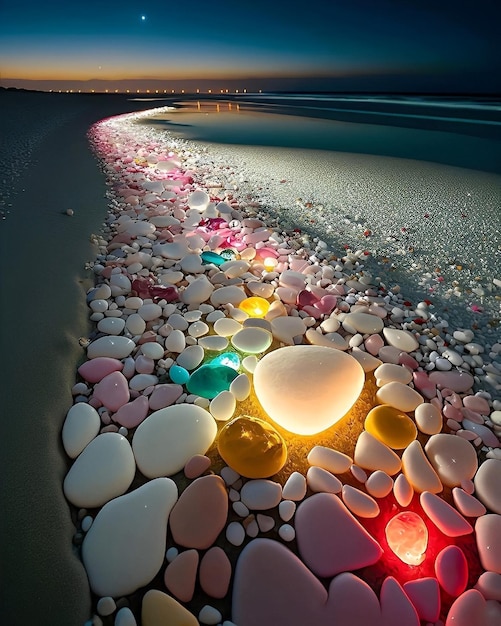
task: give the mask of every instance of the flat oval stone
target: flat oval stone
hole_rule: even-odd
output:
[[[126,323],[126,327],[129,332],[133,335],[142,335],[146,328],[146,323],[144,319],[137,313],[133,313],[127,317]]]
[[[204,358],[205,353],[203,348],[199,345],[193,345],[187,347],[184,351],[180,353],[176,360],[177,365],[184,368],[189,371],[193,370],[200,365]]]
[[[401,626],[403,623],[406,626],[419,626],[420,622],[418,614],[415,608],[401,586],[395,578],[388,576],[383,582],[380,594],[380,599],[383,622],[385,626]]]
[[[389,345],[395,347],[404,352],[412,352],[418,349],[419,344],[415,336],[410,332],[405,330],[386,327],[382,329],[384,337]]]
[[[222,305],[231,304],[236,307],[247,297],[243,289],[235,285],[231,285],[218,288],[213,291],[210,297],[211,304],[216,308]]]
[[[342,500],[351,512],[360,517],[369,518],[373,518],[378,516],[380,512],[379,506],[373,498],[367,494],[349,485],[344,485],[342,489]]]
[[[216,333],[222,337],[230,337],[236,333],[243,328],[241,323],[234,319],[226,317],[222,317],[215,321],[213,326]]]
[[[421,620],[433,623],[437,622],[439,618],[441,606],[440,589],[438,582],[435,578],[429,577],[413,580],[404,583],[402,587],[416,609]]]
[[[352,332],[352,329],[363,334],[371,333],[379,333],[383,330],[384,324],[381,318],[375,315],[364,313],[348,313],[345,317],[342,323],[343,327],[349,332]]]
[[[214,475],[208,475],[196,479],[183,491],[178,501],[171,512],[169,524],[173,539],[178,544],[188,548],[205,549],[211,547],[226,524],[228,512],[228,498],[224,481],[221,477]]]
[[[115,371],[106,376],[95,386],[93,396],[99,400],[103,406],[114,412],[129,401],[130,394],[128,381],[120,371]]]
[[[97,435],[101,426],[101,421],[98,413],[94,407],[84,402],[79,402],[71,407],[68,412],[65,419],[62,430],[62,441],[65,451],[70,458],[76,458],[82,451]]]
[[[369,412],[364,423],[365,430],[370,433],[383,443],[393,449],[405,449],[412,441],[416,439],[417,431],[415,424],[405,413],[389,405],[384,404],[373,408]]]
[[[387,404],[404,412],[412,412],[418,406],[424,402],[423,398],[420,394],[410,387],[398,382],[391,382],[382,386],[378,391],[376,395],[377,401],[382,404]]]
[[[220,352],[225,351],[229,343],[226,337],[221,336],[217,335],[211,335],[199,338],[198,344],[205,350],[209,351]]]
[[[358,398],[365,382],[365,374],[359,363],[348,354],[329,348],[314,346],[299,345],[280,348],[265,355],[258,363],[254,372],[254,388],[258,399],[266,413],[281,427],[298,434],[309,435],[321,432],[341,419],[351,408]]]
[[[238,376],[238,372],[234,368],[223,365],[216,365],[209,363],[200,367],[193,372],[186,384],[188,391],[193,394],[209,399],[215,398],[220,392],[229,390],[232,381]]]
[[[132,441],[132,446],[138,468],[148,478],[171,475],[183,469],[189,458],[196,454],[204,454],[212,444],[217,434],[217,426],[209,412],[195,405],[185,404],[177,404],[154,412],[143,421],[137,428]]]
[[[322,492],[336,494],[342,491],[343,484],[338,478],[326,470],[317,466],[313,466],[308,469],[306,477],[308,487],[314,492]]]
[[[159,343],[155,342],[148,342],[141,345],[141,352],[148,358],[155,360],[161,359],[164,354],[164,349]]]
[[[122,371],[123,367],[123,363],[117,359],[106,357],[97,357],[83,363],[78,369],[78,373],[87,381],[92,383],[96,383],[109,374],[115,371]]]
[[[233,395],[237,401],[241,402],[247,399],[250,394],[251,390],[251,383],[249,377],[245,374],[239,374],[231,383],[230,387],[230,391]]]
[[[299,552],[303,561],[317,576],[330,577],[342,572],[358,569],[376,563],[384,552],[379,545],[352,515],[338,497],[332,494],[324,493],[318,493],[311,496],[301,503],[297,509],[295,518],[296,536]]]
[[[97,514],[91,527],[85,536],[82,546],[82,557],[92,590],[100,597],[106,596],[119,597],[129,594],[146,585],[153,579],[160,569],[164,560],[167,532],[167,521],[171,510],[177,500],[178,495],[176,483],[167,478],[159,478],[148,482],[134,491],[109,501]]]
[[[307,485],[305,477],[299,472],[296,471],[291,473],[283,487],[282,496],[285,500],[300,501],[305,497],[307,489]]]
[[[196,550],[192,549],[180,553],[167,567],[164,574],[164,583],[167,589],[179,600],[183,602],[190,602],[193,597],[195,588],[197,571],[199,562],[199,555]]]
[[[92,440],[77,458],[64,479],[63,488],[66,498],[77,507],[88,508],[93,508],[101,506],[110,500],[125,493],[133,481],[136,469],[134,457],[129,443],[126,438],[117,433],[104,433]]]
[[[454,545],[450,545],[442,549],[435,561],[435,572],[438,580],[442,588],[451,596],[456,598],[465,591],[468,581],[468,564],[465,556],[462,550],[458,547]]]
[[[170,626],[199,626],[199,622],[195,616],[171,596],[156,589],[150,589],[143,597],[141,612],[141,622],[142,626],[158,626],[161,624],[167,624]]]
[[[475,624],[490,626],[495,626],[495,623],[490,624],[485,620],[486,612],[486,602],[481,593],[475,589],[469,589],[459,596],[454,602],[450,608],[447,617],[446,626],[471,626]]]
[[[488,459],[482,463],[477,472],[474,479],[475,491],[477,498],[491,511],[501,515],[501,483],[500,479],[501,473],[501,459]]]
[[[188,285],[181,293],[180,298],[185,304],[192,305],[197,305],[207,301],[211,296],[214,290],[214,286],[210,282],[204,274],[199,276]]]
[[[200,562],[199,577],[201,588],[208,595],[213,598],[221,599],[225,597],[228,591],[231,580],[232,568],[231,563],[223,549],[217,546],[211,548],[205,553]]]
[[[381,470],[392,476],[401,470],[401,460],[391,449],[366,431],[363,431],[358,438],[355,448],[354,459],[356,464],[366,469],[373,470]]]
[[[484,572],[479,578],[475,586],[482,594],[486,600],[495,600],[501,603],[501,574],[494,572]]]
[[[398,365],[389,363],[385,363],[374,369],[374,374],[377,386],[380,387],[389,382],[399,382],[403,384],[408,384],[412,379],[412,374],[408,368]]]
[[[134,428],[140,424],[147,416],[149,407],[148,397],[141,395],[130,402],[121,406],[113,416],[113,421],[127,428]]]
[[[312,448],[308,455],[307,459],[309,464],[320,467],[334,474],[341,474],[348,471],[353,463],[353,459],[349,456],[337,450],[317,445]]]
[[[236,408],[236,400],[233,394],[229,391],[221,391],[215,398],[211,400],[209,407],[210,412],[217,421],[227,421],[232,418]]]
[[[125,324],[125,320],[120,318],[110,317],[106,317],[98,322],[97,327],[98,330],[109,335],[118,335],[124,330]]]
[[[440,410],[435,405],[425,402],[416,407],[414,416],[417,426],[422,433],[432,435],[440,433],[442,429],[443,420]]]
[[[426,514],[442,533],[449,537],[453,537],[462,536],[473,532],[473,528],[465,518],[443,499],[429,492],[423,492],[420,497],[420,503],[423,509]]]
[[[478,518],[475,524],[475,535],[481,563],[485,570],[495,572],[501,575],[501,516],[497,514],[493,513]]]
[[[410,503],[414,495],[414,489],[404,474],[399,474],[395,480],[393,490],[395,498],[398,504],[402,507],[407,507]]]
[[[439,493],[444,489],[441,480],[428,460],[419,441],[415,440],[405,449],[402,455],[402,471],[405,476],[414,490],[419,493],[426,491],[433,493]]]
[[[122,359],[130,355],[136,346],[136,344],[129,338],[121,336],[105,336],[97,339],[90,344],[87,349],[87,358],[92,359],[99,357],[108,357],[118,359]]]
[[[466,517],[479,517],[483,515],[487,512],[486,508],[477,498],[458,487],[454,487],[452,492],[454,503],[459,512]]]
[[[183,388],[180,384],[163,383],[155,386],[154,390],[148,399],[149,406],[152,411],[155,411],[169,406],[175,403],[178,398],[183,394]]]
[[[244,484],[240,492],[241,500],[250,510],[267,510],[279,505],[282,495],[282,488],[280,484],[271,480],[259,479],[250,480]]]
[[[275,339],[288,345],[294,345],[294,337],[300,337],[306,332],[307,328],[303,319],[299,317],[285,316],[281,316],[271,320],[271,330]]]
[[[211,459],[204,455],[197,454],[189,459],[184,467],[184,473],[186,477],[190,479],[194,479],[199,477],[203,474],[210,468],[211,464]]]
[[[458,393],[463,393],[468,391],[472,388],[474,381],[473,376],[469,373],[465,371],[455,370],[450,371],[434,371],[430,373],[429,378],[431,382],[443,388],[447,388]]]
[[[231,343],[236,349],[244,353],[251,354],[258,354],[266,351],[271,345],[273,338],[271,333],[264,329],[257,327],[244,327],[232,336]]]
[[[476,472],[478,467],[478,461],[476,452],[471,443],[455,435],[441,433],[436,435],[432,435],[425,446],[425,452],[430,462],[444,485],[451,487],[460,486],[461,481],[472,479]]]

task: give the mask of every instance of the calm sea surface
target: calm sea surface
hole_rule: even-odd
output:
[[[1,269],[0,344],[3,361],[0,398],[2,414],[0,504],[3,512],[0,518],[0,613],[8,626],[79,626],[87,619],[90,606],[86,575],[70,543],[75,529],[60,487],[67,468],[59,437],[64,416],[71,403],[70,391],[77,364],[84,356],[77,339],[88,331],[84,294],[91,278],[83,267],[94,255],[88,236],[99,229],[107,213],[104,178],[86,140],[86,132],[92,123],[111,115],[172,104],[170,100],[134,101],[124,97],[18,93],[0,93],[0,218],[0,255]],[[415,159],[501,174],[501,103],[493,99],[375,96],[347,96],[265,94],[232,96],[226,100],[186,99],[176,113],[156,123],[184,138],[210,142],[317,149]],[[71,219],[63,213],[70,207],[76,213]]]

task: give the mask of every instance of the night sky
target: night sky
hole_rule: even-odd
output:
[[[110,2],[105,0],[68,1],[2,0],[0,6],[0,85],[32,88],[97,90],[196,89],[220,88],[277,89],[447,91],[497,93],[501,88],[501,0],[289,0],[190,0],[179,2],[163,0]]]

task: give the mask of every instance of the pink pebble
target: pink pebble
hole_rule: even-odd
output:
[[[195,479],[202,475],[209,468],[211,464],[211,460],[205,455],[197,454],[190,458],[187,462],[184,468],[184,472],[186,477],[190,479]]]
[[[459,422],[455,420],[451,419],[448,419],[446,423],[449,428],[453,431],[457,431],[456,432],[461,429],[461,426]]]
[[[462,489],[455,487],[452,492],[454,503],[457,509],[466,517],[480,517],[486,513],[486,507],[476,498]]]
[[[164,574],[164,582],[167,589],[179,600],[183,602],[189,602],[193,597],[195,588],[196,578],[199,560],[199,556],[197,550],[191,549],[180,553],[167,567]]]
[[[154,360],[150,358],[143,355],[139,355],[135,360],[135,368],[137,373],[146,374],[150,374],[154,372],[155,366]]]
[[[449,371],[433,371],[430,375],[430,380],[441,387],[446,387],[458,393],[464,393],[472,388],[474,380],[472,375],[466,371],[454,370]]]
[[[175,403],[178,398],[180,397],[183,392],[183,388],[180,384],[164,383],[156,385],[152,393],[149,397],[149,405],[151,410],[155,411],[169,406]]]
[[[327,295],[322,297],[320,301],[315,303],[314,307],[318,309],[321,313],[326,314],[330,314],[335,308],[337,304],[337,300],[336,296],[332,295]]]
[[[377,356],[379,351],[384,345],[384,341],[379,334],[373,334],[366,339],[364,343],[365,347],[368,352],[374,356]]]
[[[470,431],[464,429],[460,429],[455,433],[459,436],[467,440],[468,441],[473,441],[478,436],[476,435]]]
[[[140,395],[132,401],[125,404],[119,408],[117,412],[113,416],[113,420],[126,428],[133,428],[139,425],[147,416],[149,408],[148,400],[144,395]]]
[[[88,360],[78,368],[78,373],[87,381],[93,383],[97,383],[109,374],[115,371],[121,371],[123,368],[123,363],[116,359],[108,357],[96,357],[98,358]]]
[[[416,389],[424,395],[428,399],[433,399],[436,395],[436,385],[431,382],[426,372],[422,371],[414,371],[413,374],[413,382]]]
[[[438,620],[440,613],[441,605],[440,590],[438,582],[435,578],[429,577],[408,581],[403,585],[403,589],[410,599],[416,609],[421,620],[434,623]]]
[[[481,414],[472,410],[468,408],[463,407],[461,412],[463,416],[472,422],[476,423],[481,425],[484,424],[484,419]]]
[[[412,370],[416,370],[419,366],[419,363],[409,354],[404,352],[400,354],[399,360],[399,364],[403,365],[407,367]]]
[[[454,545],[449,545],[442,550],[438,555],[435,561],[435,572],[438,580],[442,588],[450,595],[457,598],[466,588],[468,580],[468,564],[465,556],[462,550],[458,547]]]
[[[474,589],[469,589],[456,599],[449,611],[445,626],[465,626],[482,625],[491,626],[485,621],[486,601],[480,592]]]
[[[217,546],[209,549],[204,555],[200,563],[199,576],[200,584],[204,592],[208,594],[210,597],[219,599],[225,597],[228,591],[231,579],[232,569],[231,563],[223,549]]]
[[[465,407],[483,415],[490,415],[490,409],[488,401],[484,398],[480,396],[467,396],[463,398],[463,403]]]
[[[460,396],[453,392],[447,399],[450,404],[455,408],[460,410],[463,406],[462,400],[461,400]]]
[[[443,499],[432,493],[428,492],[423,492],[420,497],[420,502],[424,511],[429,518],[442,533],[449,537],[453,537],[462,536],[473,532],[473,528],[465,518]]]
[[[442,411],[445,418],[454,420],[460,423],[463,419],[463,415],[461,411],[457,409],[447,402],[445,402]]]
[[[382,617],[384,626],[419,626],[420,620],[416,609],[402,587],[395,578],[390,576],[385,579],[381,588],[380,597]]]
[[[130,395],[127,380],[121,372],[115,371],[103,378],[94,388],[94,396],[107,408],[112,411],[117,411],[118,409],[129,401]]]
[[[393,346],[383,346],[378,352],[378,357],[385,363],[398,364],[399,359],[402,351],[400,349]]]

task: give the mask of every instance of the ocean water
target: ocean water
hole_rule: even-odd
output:
[[[95,252],[88,238],[101,227],[107,212],[106,186],[100,168],[85,138],[89,125],[107,116],[171,104],[172,100],[130,100],[123,96],[85,96],[58,94],[0,93],[1,176],[0,184],[0,248],[1,275],[0,342],[3,358],[0,454],[2,462],[0,534],[0,613],[9,626],[76,626],[85,623],[91,609],[86,575],[71,542],[75,529],[61,487],[68,465],[60,444],[60,430],[71,401],[70,390],[78,363],[85,357],[77,339],[89,330],[84,294],[92,278],[84,268]],[[192,98],[153,125],[202,144],[226,145],[230,155],[232,146],[243,145],[255,153],[263,146],[280,148],[284,161],[300,151],[326,151],[340,161],[355,161],[361,176],[365,166],[365,185],[371,185],[367,154],[391,158],[397,173],[405,166],[406,175],[423,173],[413,164],[416,160],[432,171],[435,164],[467,169],[479,187],[488,185],[490,202],[483,226],[490,241],[500,233],[492,228],[494,207],[501,207],[501,184],[496,199],[492,186],[501,172],[501,104],[493,99],[367,96],[251,94],[221,100]],[[373,194],[384,193],[384,181],[379,178]],[[75,211],[72,218],[64,214],[69,207]],[[499,269],[499,256],[489,260]]]

